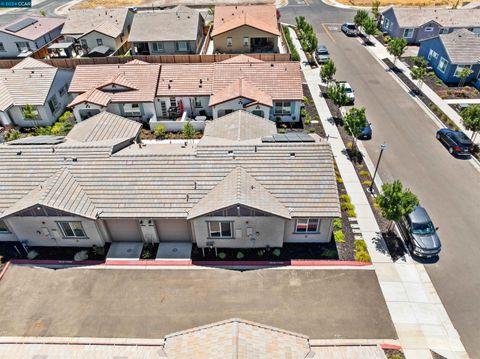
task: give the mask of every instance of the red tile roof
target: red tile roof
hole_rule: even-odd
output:
[[[231,83],[222,90],[212,95],[210,98],[209,106],[214,106],[221,103],[234,99],[242,97],[253,101],[257,103],[272,107],[272,97],[259,89],[248,81],[242,78],[240,78]]]

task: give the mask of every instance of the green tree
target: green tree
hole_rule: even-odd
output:
[[[427,68],[423,67],[416,66],[412,68],[411,72],[411,76],[413,80],[417,80],[417,86],[420,91],[423,83],[423,80],[426,74],[426,69]]]
[[[371,13],[378,27],[379,24],[381,15],[379,10],[380,2],[379,0],[373,0],[371,4]]]
[[[188,121],[189,122],[186,122],[184,126],[183,125],[182,133],[185,138],[190,140],[193,139],[196,133],[195,129],[194,129],[192,124]]]
[[[20,132],[14,129],[10,129],[12,130],[7,130],[5,133],[5,140],[8,141],[12,141],[20,138],[21,136]]]
[[[397,59],[401,56],[402,56],[405,51],[406,45],[407,47],[407,42],[405,39],[401,38],[399,39],[393,39],[388,43],[387,50],[393,57],[394,55],[394,66],[395,66]]]
[[[166,136],[166,127],[163,125],[159,125],[154,129],[154,133],[157,138],[164,139]]]
[[[333,81],[335,73],[336,73],[336,68],[334,63],[333,60],[329,59],[321,67],[320,72],[320,76],[323,82],[329,84]]]
[[[29,104],[26,104],[22,109],[22,113],[24,118],[30,120],[34,120],[38,119],[38,113],[35,107]]]
[[[460,79],[459,86],[462,87],[466,84],[465,83],[466,79],[474,72],[468,67],[463,68],[458,75],[458,76]]]
[[[370,36],[372,36],[376,34],[378,30],[376,20],[373,18],[369,17],[363,21],[363,28],[365,33],[367,36],[367,40],[370,41]]]
[[[341,107],[345,106],[349,103],[349,99],[347,94],[345,88],[336,84],[337,85],[330,86],[327,88],[327,92],[326,92],[329,99],[330,99],[334,102],[336,106]]]
[[[352,138],[352,152],[355,153],[357,152],[356,140],[358,136],[362,133],[363,129],[368,125],[365,112],[365,108],[361,108],[359,109],[354,107],[349,110],[344,117],[345,128],[347,132]]]
[[[214,6],[209,6],[208,11],[208,15],[213,16],[214,16],[215,10]]]
[[[480,104],[475,104],[469,106],[462,110],[460,114],[462,117],[462,121],[466,129],[472,131],[472,137],[471,135],[472,141],[480,131]]]
[[[365,10],[358,10],[354,17],[354,22],[358,27],[362,27],[363,28],[365,22],[369,17],[369,15],[367,11]]]
[[[390,229],[393,222],[398,222],[403,216],[412,212],[415,206],[419,204],[418,198],[408,189],[404,189],[402,184],[398,179],[392,183],[387,183],[382,186],[382,193],[378,196],[377,201],[384,217],[391,222]]]

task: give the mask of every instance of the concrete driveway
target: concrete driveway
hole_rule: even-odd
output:
[[[242,272],[216,269],[192,270],[61,269],[56,270],[11,266],[0,283],[0,317],[2,321],[0,336],[52,336],[161,338],[166,334],[235,317],[249,320],[305,334],[314,339],[339,338],[393,339],[397,337],[376,278],[375,272],[370,270],[262,270]]]

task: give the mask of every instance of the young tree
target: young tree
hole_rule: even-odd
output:
[[[393,222],[398,222],[403,216],[412,212],[415,206],[419,204],[418,198],[408,189],[404,189],[402,184],[398,179],[392,183],[387,183],[382,186],[382,193],[378,196],[377,201],[378,205],[379,205],[383,215],[386,219],[391,221],[390,229]]]
[[[472,142],[476,136],[480,131],[480,104],[475,104],[469,106],[462,110],[460,114],[462,117],[462,121],[466,129],[472,131],[472,135],[471,138]]]
[[[349,103],[349,99],[346,92],[345,88],[343,86],[335,85],[333,86],[329,86],[327,89],[327,94],[328,98],[332,100],[338,107],[342,107],[347,105]]]
[[[363,27],[365,22],[369,17],[369,15],[367,11],[365,10],[358,10],[355,16],[354,17],[354,23],[359,27]]]
[[[373,0],[371,4],[371,13],[378,27],[380,20],[381,15],[379,10],[380,2],[379,0]]]
[[[402,39],[392,39],[388,44],[387,49],[389,53],[393,56],[394,56],[394,67],[396,63],[396,62],[399,57],[403,55],[404,52],[407,45],[407,41],[405,39],[401,38]]]
[[[26,104],[22,109],[22,113],[25,119],[32,120],[36,120],[38,117],[38,113],[34,106],[30,105],[31,104]]]
[[[462,70],[461,70],[458,76],[460,79],[459,86],[462,87],[466,84],[465,83],[466,80],[473,72],[474,71],[467,67],[466,67]]]
[[[411,75],[413,80],[417,80],[417,86],[420,91],[423,83],[423,78],[425,77],[426,73],[426,68],[424,67],[414,66],[411,71]]]
[[[367,36],[367,40],[370,41],[370,36],[372,36],[376,34],[378,29],[377,28],[377,24],[375,19],[370,17],[368,17],[363,23],[363,27],[364,31]]]
[[[155,136],[160,139],[164,139],[166,136],[166,127],[163,125],[157,125],[159,126],[155,127],[154,132]]]
[[[183,125],[182,134],[183,134],[185,138],[190,140],[193,139],[196,133],[195,129],[194,129],[192,124],[190,122],[186,122],[184,126]]]
[[[330,59],[325,62],[325,64],[321,66],[320,72],[320,76],[323,82],[327,83],[327,85],[331,83],[333,81],[335,73],[336,73],[336,68],[334,62]]]
[[[361,108],[359,109],[354,107],[349,110],[344,117],[345,128],[347,132],[352,138],[352,152],[355,153],[357,152],[356,140],[358,136],[362,133],[363,129],[368,125],[365,112],[365,108]]]

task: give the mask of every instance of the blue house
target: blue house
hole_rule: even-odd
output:
[[[479,79],[480,71],[480,36],[467,30],[463,29],[447,34],[441,35],[421,41],[418,56],[424,57],[437,75],[441,79],[447,84],[457,85],[461,80],[459,76],[460,72],[465,68],[469,68],[474,72],[466,79],[465,83],[473,81],[476,87],[480,89],[480,83]]]

